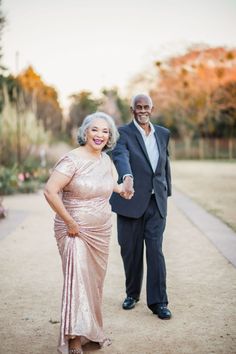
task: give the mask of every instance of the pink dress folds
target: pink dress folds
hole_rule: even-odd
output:
[[[111,344],[105,336],[103,332],[103,326],[101,306],[102,306],[102,297],[104,278],[106,273],[109,249],[109,243],[111,232],[112,223],[111,218],[111,209],[109,201],[114,186],[111,163],[110,157],[103,152],[99,160],[93,160],[82,157],[78,157],[75,153],[70,152],[58,161],[54,169],[59,172],[71,178],[69,182],[62,191],[62,200],[67,210],[78,223],[80,232],[78,237],[69,237],[67,233],[67,228],[63,220],[56,214],[54,229],[58,247],[61,258],[64,277],[64,282],[62,298],[61,319],[61,324],[58,351],[64,354],[68,354],[68,339],[73,338],[75,336],[81,336],[81,342],[84,344],[89,341],[98,342],[101,346]]]

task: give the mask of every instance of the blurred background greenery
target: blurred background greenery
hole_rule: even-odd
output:
[[[60,105],[56,89],[46,84],[34,68],[30,66],[17,75],[9,74],[2,60],[2,49],[1,42],[6,21],[5,16],[1,10],[1,0],[0,2],[0,178],[0,195],[8,194],[16,192],[32,192],[38,189],[48,177],[51,166],[63,152],[68,151],[72,146],[76,146],[76,132],[85,116],[97,110],[102,110],[114,117],[117,126],[121,125],[130,121],[129,105],[130,97],[124,97],[120,95],[118,87],[102,89],[98,98],[92,92],[86,91],[71,93],[69,109],[65,112]],[[155,108],[153,116],[153,121],[170,129],[172,134],[170,146],[170,155],[173,160],[184,159],[227,159],[232,160],[236,158],[236,48],[212,47],[204,45],[196,45],[186,49],[184,54],[160,60],[158,58],[150,65],[148,70],[139,73],[129,83],[129,92],[148,91],[152,97]]]

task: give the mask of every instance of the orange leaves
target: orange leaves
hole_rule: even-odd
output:
[[[29,66],[28,68],[17,77],[23,89],[30,95],[36,95],[39,100],[44,101],[50,101],[55,107],[59,107],[58,101],[58,96],[56,90],[52,87],[47,85],[43,82],[41,78],[34,70],[32,66]]]
[[[45,130],[52,130],[57,133],[61,131],[62,121],[62,112],[58,100],[58,96],[57,92],[54,88],[50,86],[45,84],[41,78],[34,70],[32,66],[29,66],[25,71],[20,74],[17,78],[23,90],[24,94],[25,104],[32,108],[35,112],[37,119],[42,120]]]
[[[158,107],[158,116],[167,117],[170,122],[169,115],[171,114],[176,118],[176,127],[179,132],[183,131],[187,134],[199,133],[198,129],[204,126],[204,131],[207,130],[207,122],[220,116],[224,119],[224,112],[235,116],[234,108],[236,77],[236,49],[228,49],[221,47],[216,48],[200,48],[189,50],[186,54],[169,59],[161,65],[154,64],[158,68],[158,75],[156,78],[156,84],[151,94],[153,98],[154,105]],[[189,130],[183,129],[182,125],[189,127]]]

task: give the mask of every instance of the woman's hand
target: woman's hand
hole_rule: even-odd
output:
[[[133,178],[130,176],[126,176],[122,184],[122,190],[120,194],[120,195],[126,199],[131,199],[133,197],[134,193],[133,182]]]
[[[75,237],[79,236],[79,227],[76,221],[74,220],[71,221],[67,223],[68,236],[71,237]]]
[[[112,173],[114,181],[114,187],[113,191],[117,193],[122,197],[126,199],[130,199],[132,198],[134,194],[133,181],[133,177],[129,176],[129,175],[125,177],[123,183],[119,184],[117,183],[118,177],[118,175],[115,167],[113,163],[112,164]]]

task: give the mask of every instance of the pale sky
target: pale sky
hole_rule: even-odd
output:
[[[236,0],[90,0],[2,0],[2,8],[8,22],[3,35],[3,63],[13,74],[31,64],[46,83],[55,87],[59,93],[62,104],[66,105],[66,99],[68,95],[86,89],[97,94],[102,87],[118,86],[123,94],[129,81],[133,76],[149,66],[156,60],[164,55],[177,53],[186,46],[196,43],[203,43],[213,46],[223,45],[236,47]],[[19,61],[16,60],[16,52],[19,52]]]

